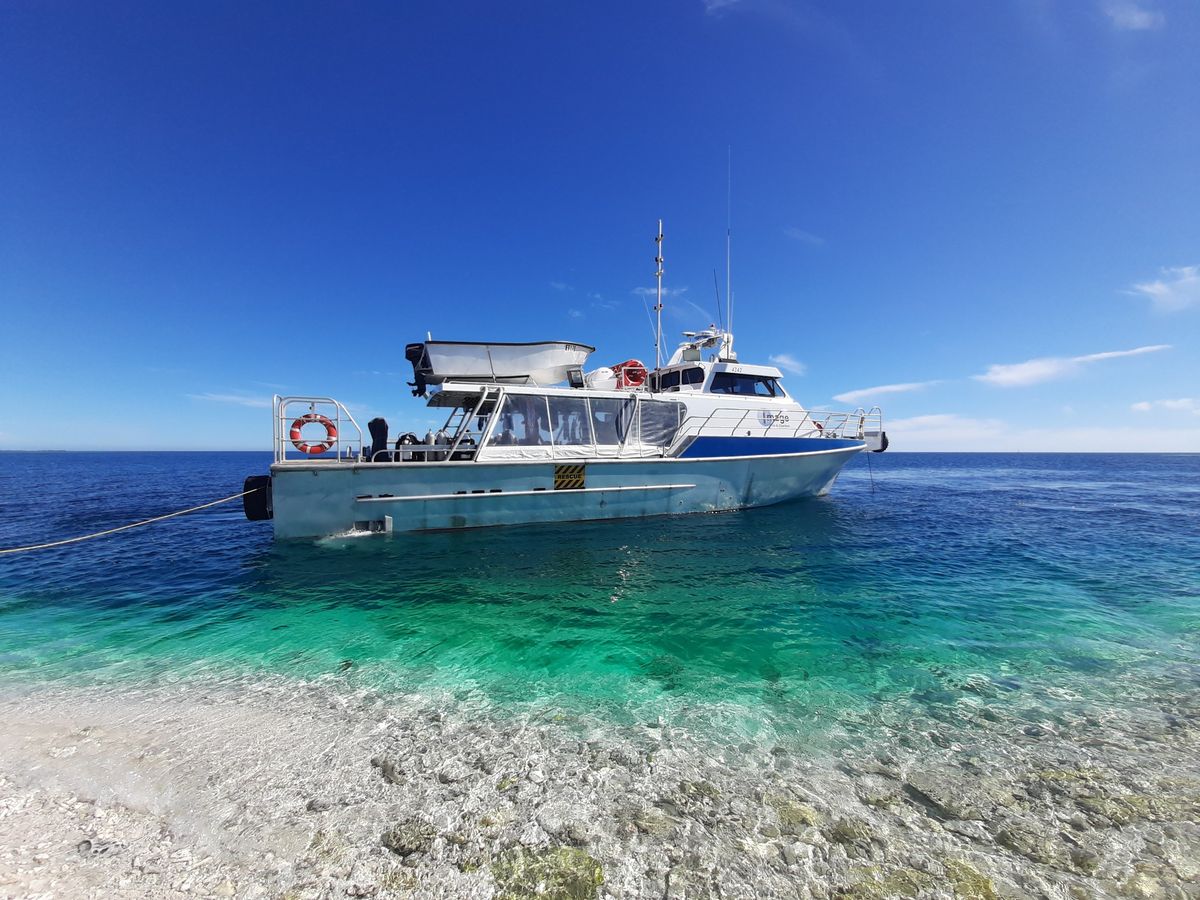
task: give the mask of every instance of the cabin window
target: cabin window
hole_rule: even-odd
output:
[[[549,405],[553,434],[553,441],[556,446],[588,445],[593,443],[591,434],[588,401],[582,398],[556,397],[549,398]]]
[[[640,404],[640,439],[643,446],[665,447],[671,444],[680,425],[683,408],[683,403],[667,401],[643,400]]]
[[[547,399],[543,396],[508,394],[504,399],[499,415],[499,420],[492,435],[491,444],[502,446],[532,446],[549,445],[551,441],[550,418],[547,408]]]
[[[782,396],[782,392],[775,378],[766,376],[726,372],[719,372],[713,375],[710,392],[714,393],[766,397]]]
[[[590,404],[595,442],[599,445],[623,445],[631,425],[636,407],[636,401],[632,399],[617,399],[590,399]]]
[[[702,384],[705,379],[705,371],[701,366],[680,370],[675,370],[651,377],[651,391],[663,391],[675,389],[682,385]]]

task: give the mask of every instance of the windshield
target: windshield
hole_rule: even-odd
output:
[[[713,376],[710,391],[714,393],[767,397],[783,396],[783,392],[774,377],[726,372],[719,372]]]

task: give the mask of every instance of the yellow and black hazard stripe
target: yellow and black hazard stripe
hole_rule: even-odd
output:
[[[586,466],[581,464],[573,465],[554,465],[554,490],[582,489],[585,487],[585,474]]]

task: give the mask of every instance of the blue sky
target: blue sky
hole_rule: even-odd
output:
[[[269,448],[271,393],[327,393],[350,403],[361,421],[382,413],[396,426],[423,428],[428,416],[407,390],[403,344],[417,339],[578,340],[597,345],[596,365],[654,354],[641,289],[653,286],[653,229],[664,218],[668,326],[673,335],[714,319],[713,269],[724,279],[727,149],[732,148],[735,328],[744,361],[777,360],[802,403],[834,409],[881,403],[895,449],[1200,450],[1200,6],[1191,0],[1015,0],[987,4],[722,0],[646,4],[72,3],[12,0],[0,6],[0,281],[0,448]]]

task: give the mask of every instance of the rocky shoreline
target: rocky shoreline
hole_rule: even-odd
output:
[[[506,715],[447,697],[382,696],[331,682],[297,684],[281,680],[263,685],[188,683],[137,689],[8,690],[0,699],[0,897],[472,897],[484,898],[929,897],[1200,897],[1200,695],[1172,686],[1113,710],[1074,700],[1036,721],[971,697],[959,698],[937,714],[910,713],[870,723],[819,749],[788,739],[724,739],[660,722],[621,725],[559,713]]]

